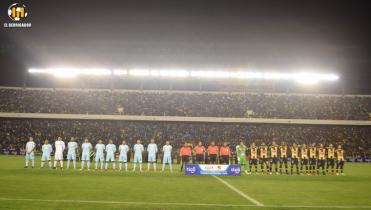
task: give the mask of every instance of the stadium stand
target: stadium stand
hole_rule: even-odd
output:
[[[42,113],[81,114],[114,114],[160,116],[194,116],[217,117],[243,117],[266,118],[301,119],[321,119],[344,120],[369,120],[369,113],[371,113],[371,97],[365,96],[316,95],[290,94],[271,94],[208,92],[146,91],[77,90],[75,89],[66,90],[42,89],[32,89],[0,88],[0,112]]]

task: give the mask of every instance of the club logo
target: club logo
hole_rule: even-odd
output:
[[[27,17],[28,13],[28,9],[27,8],[24,4],[19,3],[15,3],[11,5],[10,5],[8,9],[8,14],[9,18],[13,20],[14,21],[19,21]]]

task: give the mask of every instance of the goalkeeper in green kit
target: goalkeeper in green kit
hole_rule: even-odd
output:
[[[241,169],[243,166],[243,169],[246,175],[247,173],[247,167],[246,152],[247,148],[242,141],[241,141],[239,145],[236,146],[236,151],[238,163],[241,165]]]

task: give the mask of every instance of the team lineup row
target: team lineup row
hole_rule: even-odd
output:
[[[344,151],[340,145],[335,149],[331,143],[326,149],[321,143],[318,149],[314,143],[308,148],[304,143],[300,148],[297,144],[293,144],[290,148],[284,143],[278,146],[274,140],[270,147],[263,143],[258,147],[253,142],[249,148],[241,141],[236,147],[236,158],[246,174],[251,174],[253,171],[258,174],[258,164],[260,164],[262,173],[266,173],[273,174],[273,168],[275,173],[278,174],[278,166],[280,174],[282,174],[282,168],[288,175],[288,162],[290,162],[292,175],[295,166],[296,174],[319,174],[319,170],[322,169],[322,174],[329,173],[330,168],[333,175],[336,160],[336,174],[339,175],[339,169],[343,176],[344,158]],[[195,157],[194,162],[200,164],[204,164],[206,155],[208,156],[210,164],[230,164],[231,150],[227,143],[219,147],[213,141],[206,149],[200,141],[194,148],[191,144],[185,143],[180,150],[181,166],[181,172],[185,164],[189,163],[194,154]],[[100,165],[100,169],[103,169],[105,161],[105,167],[106,171],[110,162],[115,171],[115,156],[117,149],[115,144],[110,139],[108,144],[104,145],[102,140],[98,141],[94,148],[87,138],[85,141],[81,146],[82,153],[80,157],[81,161],[81,170],[85,169],[85,161],[87,164],[87,170],[90,170],[90,160],[91,156],[95,155],[95,170]],[[59,160],[61,169],[63,169],[63,153],[65,149],[65,144],[59,136],[55,143],[54,166],[55,169]],[[122,141],[122,144],[118,147],[119,157],[119,171],[122,170],[123,163],[127,172],[128,153],[130,149],[126,141]],[[156,156],[159,151],[157,145],[152,138],[150,143],[147,147],[148,157],[148,172],[152,162],[154,170],[156,172]],[[142,171],[142,162],[144,147],[138,139],[133,148],[134,153],[133,168],[135,172],[137,162],[139,164],[139,170]],[[74,169],[76,169],[76,155],[78,152],[78,145],[72,138],[67,146],[68,150],[67,155],[67,168],[69,168],[70,161],[72,161]],[[169,164],[170,171],[172,171],[172,147],[168,140],[162,149],[163,157],[162,164],[162,172],[165,168],[165,164]],[[51,155],[53,148],[49,142],[45,139],[42,149],[41,167],[44,167],[45,161],[49,161],[49,167],[51,167]],[[31,136],[26,145],[26,163],[25,167],[28,167],[28,162],[32,160],[32,167],[34,167],[34,153],[36,145]],[[250,169],[247,169],[247,161],[246,156],[248,156]],[[325,169],[326,162],[327,164],[326,171]]]

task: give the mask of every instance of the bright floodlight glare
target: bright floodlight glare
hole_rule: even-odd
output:
[[[301,72],[303,73],[298,73],[292,74],[292,79],[299,83],[304,84],[316,84],[321,81],[335,81],[339,79],[339,76],[332,74],[324,74],[305,72]]]
[[[112,72],[110,70],[106,69],[99,69],[95,68],[91,69],[82,69],[72,68],[68,68],[62,67],[64,68],[59,68],[39,69],[29,69],[28,72],[31,73],[43,73],[52,75],[56,77],[64,78],[68,78],[75,77],[79,75],[89,75],[98,76],[111,75]]]
[[[42,73],[47,73],[46,69],[34,69],[32,68],[28,70],[28,72],[33,74]]]
[[[184,78],[189,77],[189,71],[183,70],[160,70],[160,76],[163,77],[173,77]]]
[[[103,76],[107,75],[111,75],[112,73],[113,72],[107,69],[83,69],[79,71],[79,74],[86,75]]]
[[[129,75],[134,76],[150,76],[150,71],[145,69],[132,69],[130,70],[129,71]]]
[[[27,71],[32,74],[49,74],[58,77],[75,77],[81,75],[91,75],[95,76],[114,75],[126,75],[142,77],[155,77],[178,78],[189,78],[187,77],[206,79],[238,79],[249,80],[253,79],[258,80],[290,80],[305,84],[315,84],[324,81],[335,81],[339,79],[339,76],[334,74],[322,74],[309,71],[302,71],[295,73],[288,73],[269,71],[263,72],[247,70],[243,71],[239,71],[195,70],[188,71],[179,69],[175,70],[163,69],[159,70],[155,69],[154,70],[144,69],[132,69],[128,70],[116,69],[112,70],[101,68],[82,69],[70,68],[58,68],[38,69],[32,68]]]
[[[113,72],[114,75],[127,75],[128,73],[128,71],[127,70],[115,69]]]
[[[224,71],[191,71],[190,76],[196,78],[217,78],[221,79],[226,78],[230,78],[230,72]]]
[[[79,72],[78,72],[79,70],[78,69],[70,68],[57,68],[55,69],[47,69],[48,74],[51,74],[56,77],[61,78],[73,78],[77,76]]]
[[[160,71],[156,70],[151,70],[150,73],[150,75],[156,77],[160,76]]]

